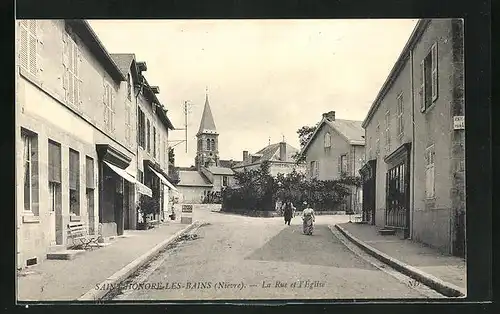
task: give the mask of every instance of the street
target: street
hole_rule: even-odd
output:
[[[294,217],[291,226],[285,226],[282,218],[255,218],[202,211],[193,213],[195,218],[205,223],[191,234],[195,234],[165,251],[121,285],[121,291],[114,291],[110,294],[114,300],[176,300],[245,299],[332,299],[353,298],[357,299],[370,298],[421,298],[425,295],[401,281],[378,269],[349,250],[329,229],[328,225],[349,221],[346,216],[318,216],[313,236],[306,236],[301,233],[301,217]]]

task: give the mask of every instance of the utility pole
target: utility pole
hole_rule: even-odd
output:
[[[184,130],[185,132],[185,139],[183,140],[176,140],[168,141],[168,143],[174,144],[170,147],[174,147],[184,142],[185,144],[185,151],[187,154],[188,150],[188,115],[190,112],[190,107],[194,105],[188,100],[183,102],[183,106],[184,118],[184,128],[177,128],[173,130],[175,131],[180,130]]]

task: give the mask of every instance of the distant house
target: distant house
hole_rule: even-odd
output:
[[[234,181],[234,173],[230,166],[237,162],[230,160],[220,160],[218,146],[218,134],[210,107],[208,95],[206,95],[204,110],[202,116],[198,133],[197,134],[197,154],[195,158],[195,167],[187,169],[179,170],[177,187],[182,194],[182,202],[187,203],[202,203],[206,198],[209,192],[219,195],[222,189],[226,186],[232,185]]]
[[[463,26],[461,20],[443,19],[419,20],[402,52],[372,105],[363,123],[367,137],[366,158],[367,162],[361,172],[363,176],[365,201],[363,210],[365,219],[378,226],[397,230],[406,238],[410,238],[446,252],[461,256],[465,255],[465,133],[463,125],[453,123],[464,117],[464,87]]]
[[[334,110],[324,114],[316,129],[300,153],[301,157],[305,158],[307,169],[307,175],[310,179],[315,178],[319,180],[332,180],[339,179],[342,173],[351,176],[357,176],[359,170],[364,162],[364,151],[365,147],[364,131],[361,125],[363,121],[336,119]],[[348,199],[345,210],[352,210],[358,213],[361,209],[362,190],[353,186],[351,195]]]
[[[295,170],[298,172],[305,172],[305,166],[301,164],[296,163],[292,156],[300,151],[285,142],[281,142],[268,145],[254,154],[249,154],[248,151],[243,151],[243,160],[232,167],[235,172],[253,169],[258,169],[263,162],[268,161],[270,164],[270,174],[276,177],[278,173],[287,174]]]

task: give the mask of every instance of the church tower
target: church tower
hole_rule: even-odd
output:
[[[207,90],[204,108],[198,133],[196,134],[197,140],[197,153],[195,159],[195,164],[198,171],[202,167],[219,166],[218,138],[219,134],[217,133],[215,124],[208,100],[208,92]]]

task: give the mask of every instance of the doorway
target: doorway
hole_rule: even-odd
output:
[[[59,183],[55,182],[49,182],[49,207],[48,216],[49,232],[48,237],[49,235],[50,246],[61,245],[63,241],[62,236],[62,208],[61,204],[62,202],[61,187]]]
[[[123,180],[121,177],[117,177],[116,180],[116,190],[114,200],[114,212],[115,220],[117,227],[117,234],[118,236],[123,235],[124,229],[124,213],[123,215],[124,207],[124,185]]]

